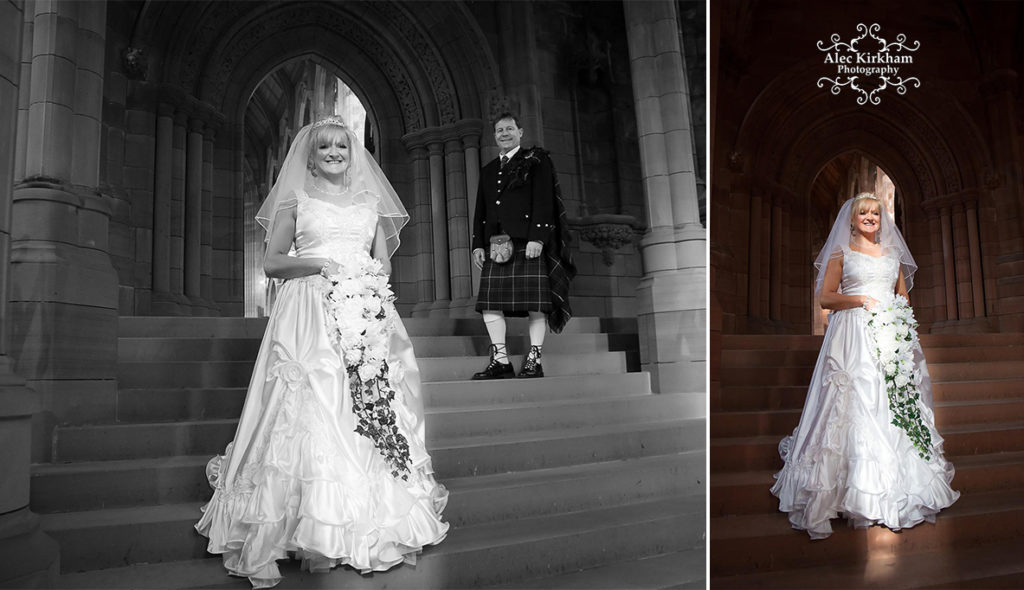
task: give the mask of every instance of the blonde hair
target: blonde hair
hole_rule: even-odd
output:
[[[852,224],[856,215],[861,211],[864,201],[873,201],[878,208],[880,214],[884,210],[880,199],[875,194],[868,192],[863,192],[856,195],[850,209],[851,223]]]
[[[307,169],[312,170],[314,166],[313,156],[320,145],[329,144],[341,139],[351,148],[354,145],[355,139],[354,133],[346,126],[331,123],[316,126],[310,131],[309,146],[309,152],[307,156]]]

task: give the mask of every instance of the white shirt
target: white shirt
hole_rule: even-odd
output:
[[[520,144],[503,155],[509,159],[510,159],[517,153],[521,146]]]

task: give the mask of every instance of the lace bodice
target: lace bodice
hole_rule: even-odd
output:
[[[887,255],[876,257],[852,250],[846,250],[844,254],[843,271],[841,282],[842,293],[846,295],[868,295],[879,300],[892,295],[897,281],[900,266],[897,258]]]
[[[313,198],[300,191],[297,195],[296,227],[295,234],[295,252],[298,257],[317,257],[341,260],[356,253],[369,254],[377,225],[377,212],[369,203],[352,203],[344,206]]]

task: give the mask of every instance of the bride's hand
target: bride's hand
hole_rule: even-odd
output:
[[[321,268],[319,273],[326,278],[336,275],[340,270],[340,265],[333,260],[328,260]]]
[[[877,300],[869,296],[862,296],[861,306],[870,311],[878,302]]]

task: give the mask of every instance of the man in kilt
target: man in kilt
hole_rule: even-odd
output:
[[[505,112],[494,119],[494,135],[501,154],[482,168],[478,188],[472,239],[474,263],[482,269],[476,310],[482,314],[491,341],[489,363],[485,369],[473,375],[474,380],[516,377],[507,354],[505,316],[529,316],[530,347],[519,374],[520,378],[543,377],[542,348],[548,322],[556,333],[561,331],[571,314],[568,304],[568,284],[575,272],[566,247],[565,215],[552,162],[546,151],[537,147],[521,148],[523,132],[515,115]],[[508,242],[513,253],[508,254]]]

